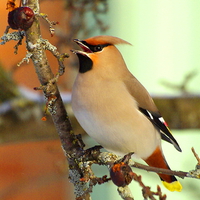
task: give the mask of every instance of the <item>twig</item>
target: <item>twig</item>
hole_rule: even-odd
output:
[[[200,159],[197,153],[196,153],[194,148],[192,146],[192,151],[198,163],[196,164],[200,166]]]
[[[160,200],[164,200],[166,199],[166,195],[161,193],[162,192],[159,186],[157,187],[157,191],[155,192],[151,191],[150,187],[146,186],[145,185],[142,181],[142,178],[136,174],[132,172],[131,168],[126,168],[126,164],[130,163],[134,163],[130,160],[132,153],[126,155],[122,158],[120,158],[113,154],[105,152],[104,152],[99,155],[99,159],[97,163],[106,164],[110,166],[111,174],[112,174],[116,173],[116,177],[111,176],[112,180],[119,184],[126,183],[122,187],[118,187],[118,191],[120,196],[125,200],[132,200],[134,199],[128,186],[128,184],[132,181],[126,181],[126,178],[130,179],[131,178],[137,182],[139,183],[139,184],[142,188],[142,192],[143,196],[145,199],[150,198],[151,200],[155,200],[154,196],[158,196]]]
[[[189,171],[188,176],[189,177],[200,179],[200,159],[198,155],[195,151],[193,147],[192,146],[192,151],[194,155],[197,160],[197,164],[195,170],[193,170]]]
[[[160,173],[161,174],[174,175],[179,177],[182,178],[188,177],[188,172],[178,171],[171,170],[167,169],[158,168],[149,166],[135,162],[133,162],[135,163],[130,166],[141,169],[152,172]]]
[[[10,26],[7,26],[5,32],[4,30],[4,34],[1,38],[2,42],[1,41],[0,45],[3,45],[8,42],[12,40],[18,41],[18,42],[14,47],[15,51],[14,52],[16,55],[18,51],[18,45],[19,47],[22,43],[22,41],[25,35],[25,31],[17,31],[10,33],[8,33],[10,28]]]
[[[161,189],[158,185],[157,188],[157,192],[155,192],[151,191],[151,188],[147,186],[145,186],[145,185],[142,181],[142,177],[137,175],[138,174],[133,173],[133,178],[135,181],[139,183],[139,184],[142,188],[142,192],[144,199],[147,199],[148,198],[152,200],[156,200],[154,196],[158,196],[159,198],[159,200],[164,200],[166,199],[166,195],[165,194],[163,195],[161,191]]]
[[[29,63],[29,61],[32,55],[32,53],[28,52],[27,52],[25,57],[17,64],[18,67],[25,62],[28,63]]]
[[[55,32],[55,29],[52,27],[57,24],[58,24],[58,22],[52,21],[51,22],[48,18],[48,15],[44,13],[40,13],[39,16],[43,18],[49,25],[49,29],[51,36],[53,36]]]
[[[12,40],[18,41],[22,40],[25,35],[25,32],[23,31],[16,31],[11,33],[7,33],[7,31],[5,31],[4,35],[1,37],[2,42],[0,44],[3,45],[7,42],[11,41]],[[9,29],[5,29],[7,30]]]
[[[133,164],[129,164],[133,167],[134,167],[148,171],[159,173],[170,175],[174,175],[179,177],[182,178],[188,177],[193,178],[200,179],[200,172],[199,157],[196,153],[193,147],[192,149],[193,153],[196,158],[198,162],[196,166],[196,169],[194,170],[188,171],[190,172],[177,171],[165,169],[153,167],[145,165],[135,162]]]
[[[57,59],[59,64],[59,68],[58,72],[59,76],[63,75],[65,71],[65,67],[63,62],[65,58],[68,58],[69,56],[70,55],[66,53],[60,54],[56,47],[53,45],[47,40],[41,38],[41,44],[42,44],[44,49],[50,51]]]

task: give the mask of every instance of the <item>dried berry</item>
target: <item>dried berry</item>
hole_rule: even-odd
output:
[[[11,28],[14,29],[18,30],[19,29],[26,30],[32,26],[34,19],[34,13],[32,9],[28,7],[19,7],[8,13],[8,23]]]
[[[113,183],[119,187],[123,187],[131,183],[132,179],[132,175],[133,173],[131,169],[128,164],[127,164],[123,162],[119,162],[121,163],[117,163],[112,166],[110,170],[110,175],[113,182]]]
[[[15,0],[9,0],[7,1],[7,5],[6,9],[10,11],[14,10],[15,9],[19,7],[15,4]]]

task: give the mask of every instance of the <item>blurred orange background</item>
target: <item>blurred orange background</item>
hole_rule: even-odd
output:
[[[0,199],[3,200],[62,200],[72,199],[73,189],[72,184],[69,184],[67,170],[67,165],[61,148],[60,141],[56,140],[51,140],[47,141],[33,142],[20,143],[5,145],[0,145],[0,178]]]
[[[25,43],[25,39],[23,39],[22,44],[18,50],[18,54],[14,55],[14,47],[17,43],[17,41],[9,41],[4,45],[0,45],[0,63],[9,71],[15,69],[14,74],[13,72],[13,77],[17,84],[23,85],[28,87],[31,89],[35,87],[40,85],[40,84],[37,78],[34,67],[31,60],[28,64],[26,63],[22,64],[20,67],[16,67],[17,63],[18,63],[24,58],[26,54]],[[53,0],[49,1],[41,1],[40,6],[40,12],[48,14],[49,21],[55,21],[60,23],[54,27],[62,31],[66,31],[67,27],[67,14],[65,9],[64,11],[64,5],[65,7],[64,1],[60,0]],[[0,34],[2,36],[8,24],[7,21],[8,10],[6,10],[6,6],[7,0],[0,1],[0,21],[1,25]],[[51,44],[56,45],[57,39],[56,32],[52,38],[48,29],[48,24],[42,19],[40,19],[42,36],[44,39],[48,39]],[[71,85],[71,76],[68,75],[70,70],[74,70],[66,67],[66,72],[59,80],[59,84],[62,89],[66,90],[70,89]],[[47,56],[51,67],[53,72],[56,73],[58,69],[58,64],[56,59],[51,53],[47,51]],[[62,53],[66,53],[70,54],[71,58],[74,58],[69,49],[69,48],[61,46],[62,49],[57,49]],[[69,59],[65,59],[65,66],[67,66]],[[9,32],[15,31],[17,30],[10,30]]]

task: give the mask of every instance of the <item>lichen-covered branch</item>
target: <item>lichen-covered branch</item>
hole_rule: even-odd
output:
[[[48,98],[55,95],[56,99],[56,100],[53,106],[52,104],[52,112],[51,110],[52,118],[53,120],[61,140],[63,147],[64,150],[69,153],[74,152],[80,149],[80,147],[74,136],[73,137],[72,128],[70,122],[68,121],[68,117],[57,87],[56,82],[51,82],[51,80],[55,78],[52,72],[46,56],[45,49],[43,45],[43,40],[41,39],[40,26],[37,16],[31,28],[26,31],[26,43],[28,52],[32,54],[31,58],[34,64],[35,69],[38,76],[38,78],[42,86],[44,86],[43,89],[45,97]],[[39,7],[35,0],[29,0],[26,6],[28,6],[34,10],[34,12],[38,12],[39,11]]]
[[[76,160],[82,152],[82,147],[79,141],[73,132],[69,118],[66,111],[59,92],[56,83],[55,77],[51,70],[51,69],[46,56],[45,49],[47,48],[47,44],[45,47],[44,41],[41,37],[39,20],[38,19],[39,16],[36,15],[33,25],[26,32],[26,44],[28,52],[32,54],[31,58],[34,64],[35,70],[37,74],[42,87],[43,91],[48,103],[48,109],[52,117],[54,123],[62,144],[63,149],[68,159],[69,163],[69,172],[71,180],[74,184],[77,197],[84,200],[90,199],[89,194],[83,194],[83,192],[87,186],[85,182],[80,182],[79,180],[82,175],[81,171]],[[39,13],[39,5],[38,0],[27,0],[23,6],[28,6],[33,9],[34,13]]]

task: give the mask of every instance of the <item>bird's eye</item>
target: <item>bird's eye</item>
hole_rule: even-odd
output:
[[[96,47],[95,45],[93,51],[96,52],[100,51],[104,48],[100,45],[97,45]]]

